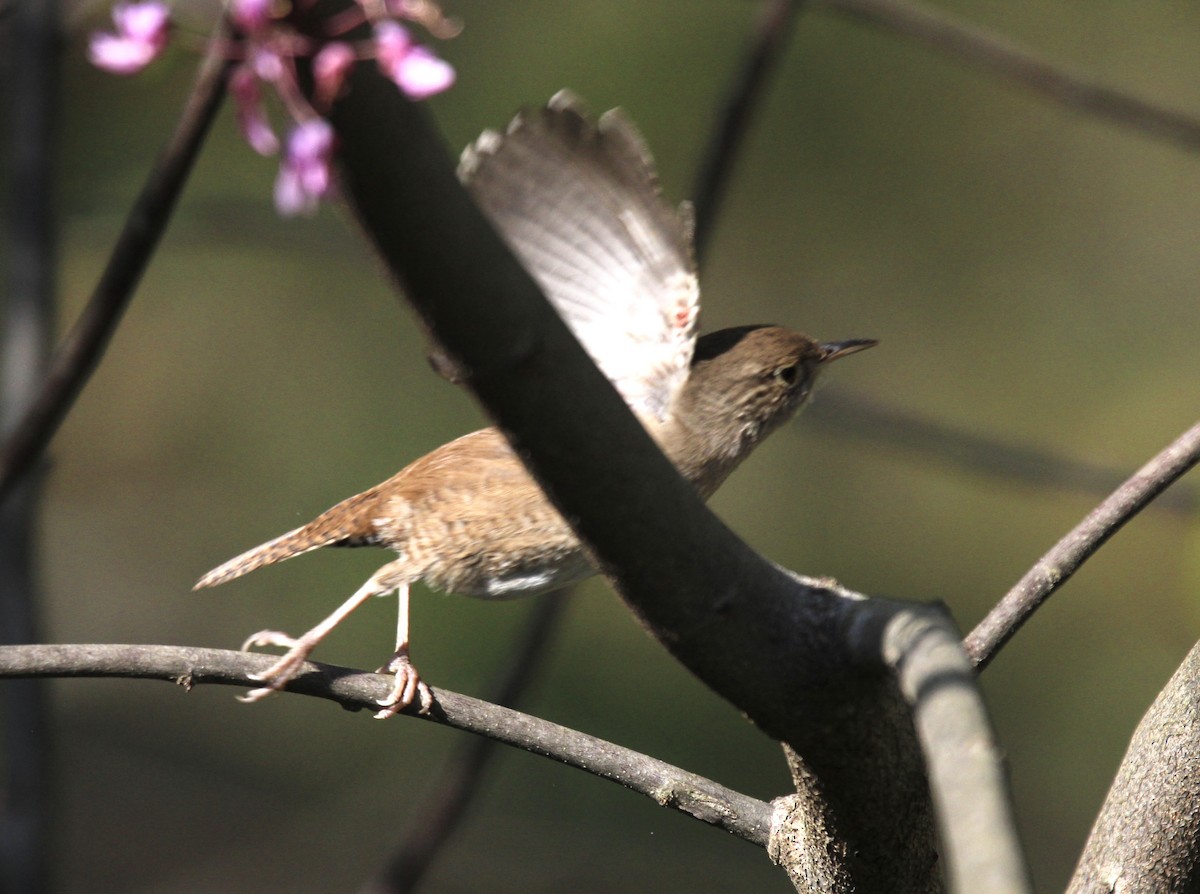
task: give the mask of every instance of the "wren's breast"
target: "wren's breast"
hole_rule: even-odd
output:
[[[495,543],[486,537],[473,549],[469,547],[452,563],[435,562],[428,569],[423,579],[430,586],[444,592],[484,599],[511,599],[543,593],[593,576],[596,572],[579,542],[571,535],[570,540],[562,539],[533,548],[507,553],[500,559]]]
[[[444,592],[489,599],[509,599],[543,592],[592,576],[595,572],[574,532],[548,500],[498,432],[490,428],[441,448],[427,465],[438,465],[437,487],[412,479],[397,483],[393,502],[407,504],[390,506],[388,516],[404,519],[388,542],[412,567],[413,578]]]

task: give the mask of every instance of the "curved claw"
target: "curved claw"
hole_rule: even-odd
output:
[[[289,649],[296,646],[297,640],[284,632],[266,629],[253,634],[245,640],[239,651],[251,651],[254,647],[275,646]]]
[[[376,701],[382,708],[374,715],[374,719],[385,719],[394,716],[418,699],[420,704],[419,713],[423,715],[428,714],[433,704],[432,692],[420,677],[406,654],[399,654],[377,672],[394,674],[393,686],[388,696]]]

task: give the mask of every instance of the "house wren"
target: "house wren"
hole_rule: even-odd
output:
[[[672,210],[660,197],[652,160],[634,126],[616,109],[592,122],[572,95],[563,91],[543,109],[521,112],[502,134],[488,130],[463,153],[459,173],[465,185],[590,354],[676,467],[707,499],[761,440],[795,413],[807,399],[819,370],[832,360],[876,344],[864,338],[824,344],[778,326],[746,326],[697,337],[699,295],[692,251],[690,205]],[[497,428],[487,428],[452,441],[412,463],[390,479],[340,503],[307,524],[244,553],[204,575],[195,588],[218,585],[253,570],[325,546],[379,546],[394,550],[399,558],[384,565],[329,617],[298,638],[267,629],[251,636],[243,647],[280,646],[288,651],[257,678],[265,684],[243,697],[251,702],[278,690],[299,673],[310,652],[340,621],[369,598],[397,591],[399,607],[395,654],[379,672],[394,675],[394,685],[376,717],[392,716],[416,699],[427,712],[433,697],[409,660],[409,587],[417,581],[447,592],[488,599],[512,598],[557,588],[596,573],[583,544],[545,496]]]

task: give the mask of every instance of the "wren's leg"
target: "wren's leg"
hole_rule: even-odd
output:
[[[398,609],[396,648],[393,658],[376,672],[394,674],[395,679],[393,688],[388,697],[378,702],[383,708],[373,716],[377,719],[385,719],[394,715],[409,705],[419,696],[421,714],[428,714],[433,702],[432,694],[427,686],[420,678],[408,655],[409,638],[408,634],[409,618],[409,588],[407,582],[397,587]]]
[[[247,703],[257,701],[281,689],[299,673],[310,653],[331,631],[355,609],[373,596],[384,595],[395,588],[407,592],[407,583],[401,583],[405,569],[399,559],[382,567],[352,596],[325,619],[296,639],[278,631],[264,630],[251,636],[242,646],[243,651],[259,646],[280,646],[289,649],[275,664],[263,671],[252,675],[254,679],[265,681],[268,685],[251,691],[239,698]]]

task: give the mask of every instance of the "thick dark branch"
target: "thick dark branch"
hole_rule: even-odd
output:
[[[1007,39],[943,13],[901,0],[812,0],[817,4],[871,23],[926,44],[1023,86],[1044,98],[1068,108],[1116,123],[1194,151],[1200,148],[1200,119],[1159,105],[1097,82],[1087,75],[1069,70],[1057,63],[1043,58]]]
[[[0,330],[0,434],[7,436],[32,401],[45,372],[55,325],[58,227],[54,213],[58,123],[60,115],[59,78],[62,36],[59,4],[51,0],[16,5],[0,39],[6,102],[5,154],[9,162],[3,189],[8,199],[5,256],[8,262]],[[4,760],[0,822],[0,889],[38,894],[52,888],[53,748],[44,686],[37,680],[10,685],[2,701]],[[40,476],[29,476],[13,498],[0,506],[0,643],[37,642],[39,637],[39,589],[36,572],[37,503],[41,493]]]
[[[964,648],[977,667],[983,668],[1047,598],[1067,580],[1089,557],[1127,522],[1159,494],[1200,461],[1200,423],[1183,434],[1130,478],[1090,513],[1031,568],[964,640]]]
[[[1096,821],[1068,890],[1069,894],[1098,894],[1116,891],[1140,891],[1176,894],[1200,890],[1200,755],[1200,644],[1191,651],[1140,722]]]
[[[108,263],[86,307],[55,356],[39,394],[0,450],[0,501],[5,497],[43,452],[101,358],[162,235],[224,95],[225,77],[229,64],[223,57],[223,27],[213,38],[179,122],[131,210]]]
[[[372,69],[360,65],[331,117],[341,140],[345,191],[376,246],[439,341],[470,372],[467,381],[645,624],[686,666],[775,737],[793,744],[828,793],[837,792],[837,814],[854,878],[865,888],[889,885],[893,891],[927,890],[934,878],[931,813],[915,741],[902,710],[884,735],[878,729],[879,714],[896,696],[888,687],[879,661],[876,673],[852,666],[843,629],[861,608],[862,600],[826,583],[800,583],[764,561],[720,523],[662,455],[465,193],[424,109],[408,102]]]
[[[407,715],[485,736],[603,777],[652,798],[655,802],[721,828],[760,846],[767,844],[771,806],[637,752],[538,718],[441,689],[434,691],[436,701],[431,714],[423,718],[410,708]],[[70,644],[0,647],[0,678],[56,677],[95,677],[157,679],[172,682],[186,689],[205,683],[253,688],[262,684],[249,676],[270,666],[275,656],[222,650],[154,645]],[[378,710],[377,700],[388,695],[391,677],[309,662],[304,672],[287,686],[287,691],[327,699],[353,710]]]
[[[738,71],[716,116],[691,196],[695,209],[695,249],[698,260],[703,263],[734,162],[746,135],[752,114],[762,98],[768,77],[774,68],[801,0],[763,0],[756,14],[751,34]]]

